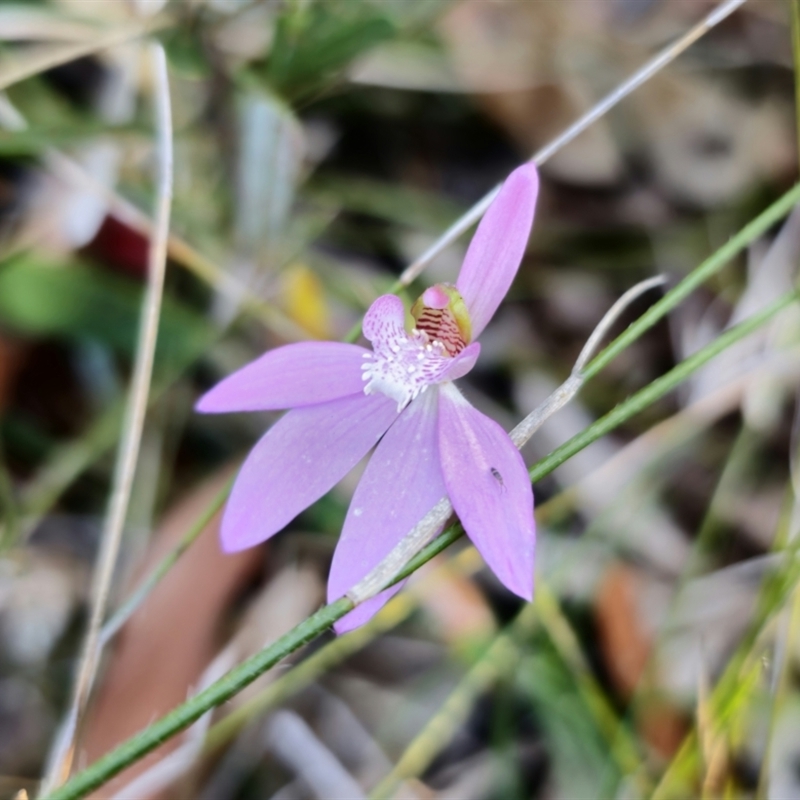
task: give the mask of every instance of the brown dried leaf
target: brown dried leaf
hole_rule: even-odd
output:
[[[632,697],[642,677],[650,655],[653,643],[652,638],[639,613],[640,602],[641,576],[628,566],[618,563],[609,569],[600,585],[595,604],[595,616],[597,623],[601,648],[608,671],[615,688],[625,697]]]
[[[104,681],[87,723],[80,760],[86,763],[92,762],[119,743],[183,701],[219,648],[221,623],[231,602],[259,568],[263,557],[259,548],[232,555],[222,555],[217,541],[219,514],[207,527],[197,541],[176,564],[123,629],[105,675]],[[173,547],[230,477],[227,470],[198,487],[167,514],[155,538],[142,571],[145,575]],[[112,797],[115,791],[156,762],[180,742],[173,739],[109,783],[96,797]]]

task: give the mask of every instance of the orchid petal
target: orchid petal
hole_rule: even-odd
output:
[[[400,298],[392,294],[387,294],[379,297],[371,304],[365,315],[362,328],[365,337],[371,342],[378,340],[393,340],[399,337],[407,336],[405,329],[405,308]]]
[[[223,551],[235,552],[262,542],[278,532],[303,510],[325,494],[358,463],[377,442],[397,416],[396,404],[382,395],[370,396],[360,394],[325,403],[291,410],[280,419],[253,448],[237,476],[222,520],[221,539]]]
[[[520,453],[500,426],[471,406],[452,384],[445,384],[440,391],[439,420],[439,447],[442,469],[449,496],[466,532],[498,579],[511,591],[527,600],[532,600],[533,588],[535,529],[533,513],[533,498],[530,480]]]
[[[199,400],[195,408],[202,413],[212,413],[240,411],[277,410],[323,403],[350,395],[359,394],[363,391],[361,372],[364,357],[369,351],[356,345],[325,341],[295,343],[274,349],[240,369],[216,385]]]
[[[437,417],[438,391],[431,389],[412,402],[387,432],[370,460],[354,494],[332,562],[328,585],[329,602],[340,597],[368,574],[395,546],[447,493],[439,464],[437,437]],[[336,632],[342,633],[364,624],[401,586],[395,585],[359,606],[336,623]]]
[[[468,346],[452,359],[451,363],[444,375],[442,376],[442,380],[452,381],[462,377],[472,370],[479,356],[481,347],[479,343],[475,342]]]
[[[456,285],[469,311],[473,338],[477,338],[488,323],[511,286],[525,251],[533,219],[539,184],[538,175],[534,164],[525,164],[510,174],[481,221],[467,251]]]

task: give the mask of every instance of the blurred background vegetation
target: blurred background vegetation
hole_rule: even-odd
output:
[[[716,4],[698,0],[53,0],[0,6],[0,221],[0,798],[34,791],[64,709],[85,623],[91,569],[106,508],[140,313],[153,189],[152,76],[143,37],[156,35],[167,49],[174,119],[175,179],[170,257],[148,416],[112,599],[114,609],[203,514],[272,417],[258,414],[202,417],[192,411],[198,393],[267,349],[298,338],[342,338],[374,299],[470,205]],[[800,316],[796,305],[660,401],[535,485],[539,530],[537,601],[524,611],[462,543],[442,555],[372,625],[335,643],[331,634],[293,658],[301,668],[271,672],[227,705],[179,751],[175,740],[117,779],[105,797],[137,778],[125,798],[345,798],[367,796],[400,761],[399,798],[487,798],[800,797],[800,642],[791,545],[800,525],[797,464]],[[513,290],[483,337],[481,362],[463,383],[472,402],[509,429],[566,377],[586,338],[616,297],[636,282],[660,272],[679,280],[796,181],[796,80],[788,0],[752,0],[546,164],[533,238]],[[220,651],[239,661],[307,617],[323,600],[328,564],[356,479],[353,475],[265,546],[227,558],[218,552],[214,519],[108,646],[77,758],[85,765],[186,698]],[[612,363],[539,432],[523,453],[530,464],[797,281],[800,214],[795,212]],[[445,249],[407,293],[456,276],[467,237]],[[628,310],[619,331],[653,301],[649,294]]]

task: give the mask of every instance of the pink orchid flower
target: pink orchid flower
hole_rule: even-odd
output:
[[[330,341],[294,343],[271,351],[220,382],[199,400],[197,410],[208,413],[290,409],[256,444],[238,474],[222,521],[221,542],[226,553],[242,550],[267,540],[340,481],[377,444],[351,502],[331,567],[328,590],[330,600],[340,597],[373,569],[439,500],[448,495],[468,535],[494,573],[509,590],[528,600],[532,599],[535,535],[532,488],[522,457],[504,429],[475,409],[451,382],[472,370],[481,346],[473,341],[486,327],[514,279],[527,244],[538,191],[538,175],[531,164],[513,171],[483,218],[470,245],[455,286],[440,284],[426,290],[407,315],[400,299],[392,294],[379,297],[367,311],[362,330],[374,349]],[[401,586],[396,585],[357,607],[335,625],[339,633],[365,623]]]

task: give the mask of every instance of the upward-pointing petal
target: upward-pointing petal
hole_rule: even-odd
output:
[[[405,320],[405,312],[402,300],[395,295],[387,294],[379,297],[372,303],[365,315],[362,328],[365,337],[374,344],[387,343],[392,343],[399,339],[408,338],[404,328]]]
[[[396,403],[382,395],[366,396],[362,393],[319,405],[293,409],[281,418],[253,448],[237,476],[222,520],[221,537],[223,551],[234,552],[258,544],[279,531],[303,510],[326,493],[357,464],[377,442],[397,416]]]
[[[442,469],[449,496],[467,534],[497,577],[511,591],[528,600],[532,600],[535,538],[532,488],[521,455],[501,427],[469,404],[452,384],[445,384],[440,391],[439,422],[439,447]]]
[[[202,397],[195,407],[202,413],[214,413],[240,411],[276,410],[321,403],[363,392],[361,367],[367,350],[356,345],[327,342],[300,342],[274,349],[225,378]]]
[[[329,602],[340,597],[370,572],[446,493],[439,463],[437,439],[437,389],[430,389],[410,404],[384,436],[370,460],[353,497],[334,556],[329,577],[328,594]],[[365,623],[401,586],[397,585],[365,602],[335,624],[339,634]]]
[[[502,186],[499,193],[483,217],[470,244],[456,284],[470,314],[473,339],[477,337],[489,322],[512,283],[526,248],[533,220],[539,185],[538,175],[534,164],[525,164],[511,173]]]

